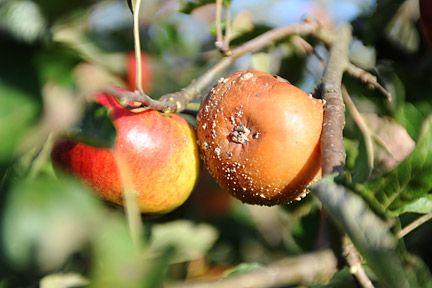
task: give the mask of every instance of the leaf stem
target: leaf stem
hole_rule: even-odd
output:
[[[432,213],[428,213],[430,214],[426,214],[418,218],[412,222],[408,225],[403,228],[398,234],[398,238],[402,238],[423,224],[431,219],[432,219]]]
[[[135,50],[136,66],[136,88],[139,92],[143,93],[142,80],[142,69],[141,48],[140,38],[139,27],[139,13],[141,4],[141,0],[136,0],[135,3],[133,13],[133,24],[134,46]]]

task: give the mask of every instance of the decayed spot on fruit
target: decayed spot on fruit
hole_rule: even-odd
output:
[[[320,139],[323,121],[323,102],[312,97],[283,79],[260,71],[244,71],[235,73],[228,78],[220,80],[203,101],[197,119],[197,133],[198,143],[206,165],[211,174],[223,188],[242,201],[250,204],[273,205],[300,199],[306,195],[308,184],[321,176],[320,147]]]
[[[182,204],[189,196],[197,180],[199,171],[199,161],[195,135],[192,127],[181,117],[175,114],[163,114],[157,111],[149,110],[134,112],[122,107],[115,98],[109,95],[102,94],[96,99],[103,105],[109,108],[117,134],[115,145],[112,149],[94,147],[66,140],[59,141],[53,149],[52,158],[55,164],[84,180],[105,200],[121,205],[123,201],[122,189],[126,186],[122,181],[124,173],[120,175],[118,159],[121,159],[131,183],[127,183],[127,187],[132,188],[137,194],[138,205],[142,213],[164,213],[174,209]]]

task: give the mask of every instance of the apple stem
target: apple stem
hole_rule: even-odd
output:
[[[133,27],[134,43],[136,62],[136,88],[139,92],[143,93],[142,80],[142,69],[141,48],[140,38],[139,27],[139,12],[141,4],[141,0],[136,0],[135,3],[133,11]]]

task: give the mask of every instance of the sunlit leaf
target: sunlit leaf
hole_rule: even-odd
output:
[[[35,2],[26,0],[16,1],[8,1],[0,7],[0,27],[4,27],[18,39],[28,42],[32,42],[42,36],[46,28],[46,22],[38,6]]]
[[[0,139],[4,139],[0,143],[0,162],[10,158],[18,145],[19,142],[31,126],[38,111],[38,107],[33,98],[25,93],[5,84],[0,81]]]
[[[212,227],[206,224],[197,224],[187,221],[177,221],[169,223],[153,225],[151,241],[149,245],[150,255],[158,255],[169,246],[174,247],[176,252],[172,261],[178,262],[191,260],[199,258],[205,255],[206,252],[212,247],[218,236],[217,231]]]
[[[243,274],[258,270],[262,268],[265,267],[258,263],[242,263],[233,268],[229,270],[224,272],[223,277],[224,278],[226,278]]]
[[[105,220],[95,231],[93,246],[95,261],[93,265],[91,287],[141,287],[145,279],[145,270],[143,252],[139,246],[134,244],[130,238],[126,222],[118,215],[114,214],[105,216]]]
[[[99,203],[92,197],[90,192],[78,183],[66,178],[59,180],[46,177],[40,177],[32,181],[26,180],[16,184],[8,194],[3,221],[3,232],[7,258],[17,268],[24,269],[29,267],[30,263],[35,263],[39,269],[45,271],[57,268],[64,263],[68,256],[82,247],[90,237],[98,220],[100,209]]]
[[[66,288],[81,287],[85,286],[89,284],[89,281],[82,276],[78,274],[72,273],[59,274],[61,273],[57,274],[51,274],[46,276],[41,279],[40,284],[40,288]]]
[[[432,139],[432,116],[429,116],[422,126],[419,138],[418,138],[416,147],[412,153],[396,168],[382,177],[376,178],[360,188],[364,196],[377,204],[379,204],[383,210],[387,210],[390,214],[395,215],[408,211],[412,212],[425,213],[430,213],[429,195],[432,190],[432,179],[429,174],[432,169],[432,151],[431,147]],[[404,208],[406,204],[408,208]]]

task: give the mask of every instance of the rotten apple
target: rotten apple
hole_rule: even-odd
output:
[[[220,80],[203,101],[197,119],[197,140],[206,165],[211,174],[223,188],[242,201],[250,204],[271,205],[288,202],[305,196],[308,184],[321,175],[320,148],[320,138],[323,121],[323,102],[302,91],[282,78],[258,71],[242,71]]]
[[[162,213],[171,211],[182,204],[189,196],[198,178],[199,166],[199,161],[193,128],[181,117],[175,114],[164,114],[154,110],[147,110],[138,112],[129,110],[121,106],[113,96],[102,94],[97,97],[97,101],[110,109],[110,114],[117,132],[116,142],[113,148],[104,148],[94,147],[68,140],[63,140],[56,143],[52,153],[52,159],[57,166],[63,168],[82,179],[92,187],[105,200],[118,204],[123,204],[123,189],[129,189],[136,193],[139,209],[144,213]]]

